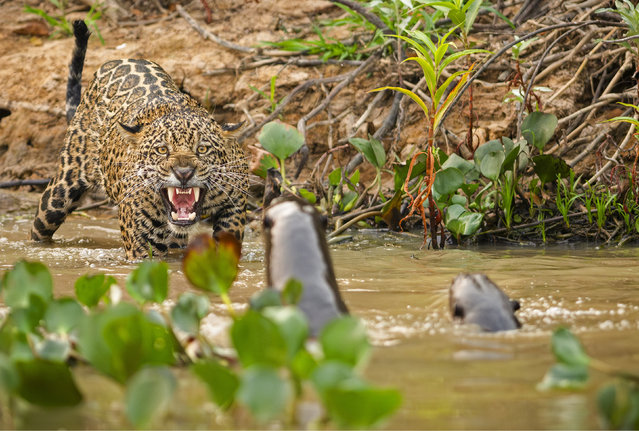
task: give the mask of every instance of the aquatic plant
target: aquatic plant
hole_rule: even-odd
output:
[[[597,396],[597,402],[598,412],[604,428],[609,429],[639,429],[639,375],[616,367],[592,357],[587,354],[582,344],[576,336],[566,328],[558,328],[553,333],[551,340],[552,352],[557,363],[552,366],[537,387],[541,390],[559,389],[568,390],[578,390],[584,387],[590,378],[590,371],[597,371],[615,379],[615,383],[609,383],[600,389]]]
[[[570,229],[570,224],[568,215],[573,207],[575,201],[581,198],[584,194],[577,194],[576,189],[578,181],[575,181],[575,174],[573,170],[570,170],[569,179],[569,184],[567,185],[562,179],[560,175],[557,176],[557,189],[555,202],[558,210],[563,217],[566,227]]]
[[[318,336],[318,349],[307,349],[308,324],[304,315],[295,305],[303,287],[299,283],[289,282],[282,294],[269,288],[251,298],[251,309],[241,313],[234,309],[227,294],[237,274],[239,244],[231,238],[222,236],[217,245],[210,237],[202,236],[190,247],[183,261],[184,275],[200,293],[184,292],[165,312],[169,277],[166,262],[144,261],[126,278],[125,289],[136,303],[120,302],[121,292],[114,279],[100,274],[82,276],[75,282],[75,298],[54,298],[51,273],[42,263],[21,261],[3,274],[0,286],[3,301],[9,308],[0,328],[0,391],[6,395],[0,402],[12,404],[15,397],[39,406],[71,407],[79,404],[84,397],[76,383],[75,362],[81,361],[124,387],[124,412],[131,425],[142,429],[158,422],[169,405],[177,387],[174,367],[185,367],[208,389],[212,401],[224,411],[239,408],[248,410],[258,425],[277,420],[295,427],[295,406],[311,387],[324,408],[326,418],[340,428],[367,428],[378,425],[391,415],[402,402],[397,390],[374,387],[360,376],[371,350],[363,324],[356,317],[348,316],[330,322]],[[223,300],[233,321],[229,333],[234,353],[223,352],[200,333],[200,322],[210,312],[208,294],[217,295]]]

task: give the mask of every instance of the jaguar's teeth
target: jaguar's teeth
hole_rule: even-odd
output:
[[[175,187],[167,187],[167,195],[170,202],[173,202],[173,199],[176,191]]]
[[[177,221],[180,220],[187,220],[191,221],[195,220],[196,216],[196,213],[194,212],[189,213],[188,216],[189,217],[179,217],[178,213],[172,211],[171,214],[172,219]]]
[[[177,188],[176,191],[179,194],[191,194],[193,190],[192,188]]]
[[[193,190],[194,194],[194,198],[195,202],[198,202],[199,200],[200,192],[200,188],[198,187],[194,187]]]

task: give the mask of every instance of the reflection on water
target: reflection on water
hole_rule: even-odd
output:
[[[599,249],[588,247],[513,248],[485,247],[468,250],[451,249],[440,251],[419,250],[422,238],[381,232],[358,233],[352,242],[331,247],[338,281],[351,311],[365,320],[376,348],[366,374],[377,384],[399,387],[405,396],[402,410],[388,423],[388,428],[485,429],[542,429],[555,428],[590,429],[598,427],[594,401],[597,388],[604,379],[596,375],[585,392],[539,392],[534,388],[553,361],[549,351],[549,337],[554,328],[565,325],[577,333],[592,356],[626,368],[636,367],[639,349],[639,299],[636,269],[639,259],[639,248]],[[61,227],[54,245],[36,245],[26,240],[32,217],[5,217],[0,220],[0,269],[7,269],[19,258],[44,261],[52,270],[57,295],[71,294],[76,277],[87,272],[101,271],[115,276],[121,283],[134,265],[125,262],[116,221],[73,216]],[[518,331],[486,335],[451,323],[448,310],[448,285],[459,272],[484,272],[512,298],[520,300],[522,308],[517,314],[524,327]],[[78,370],[88,400],[81,408],[66,413],[27,414],[18,425],[26,428],[59,427],[124,428],[120,388],[87,370]],[[166,422],[154,425],[170,428],[225,428],[233,424],[215,414],[215,408],[206,399],[206,391],[184,374],[178,398]],[[241,276],[230,294],[238,307],[243,306],[252,293],[264,287],[263,251],[259,236],[249,232],[244,245]],[[170,257],[172,300],[188,288],[179,265],[179,251]],[[222,326],[228,323],[222,306],[216,303],[204,329],[213,338],[223,337]]]

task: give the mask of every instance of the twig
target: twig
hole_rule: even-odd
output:
[[[119,22],[117,25],[120,27],[136,27],[149,25],[165,21],[170,20],[178,16],[178,12],[173,12],[155,19],[141,20]]]
[[[624,93],[612,93],[614,94],[609,94],[602,98],[603,100],[585,107],[574,112],[567,116],[562,118],[558,121],[558,125],[562,126],[574,118],[579,116],[584,113],[605,105],[609,104],[613,101],[621,99],[627,95]]]
[[[370,217],[381,216],[384,214],[380,211],[368,211],[352,219],[334,231],[328,234],[327,237],[329,239],[338,235],[356,223]]]
[[[50,177],[49,179],[37,179],[17,180],[4,182],[0,182],[0,188],[7,188],[23,186],[38,186],[47,185],[51,181]]]
[[[97,208],[104,205],[109,203],[110,201],[107,199],[85,205],[74,210],[77,211],[84,211],[92,209]]]
[[[358,2],[350,0],[330,0],[334,3],[338,3],[344,5],[357,12],[361,15],[371,23],[381,30],[386,34],[390,34],[394,32],[376,15],[372,13]]]
[[[519,225],[513,226],[509,229],[505,227],[487,231],[480,232],[476,234],[477,236],[482,235],[498,234],[514,230],[519,230],[537,226],[543,223],[551,223],[563,220],[563,215],[558,216]],[[586,215],[588,214],[588,211],[580,211],[582,212],[572,213],[566,216],[570,218]],[[593,209],[589,212],[594,213],[598,210],[597,209]]]
[[[586,54],[581,64],[578,69],[573,75],[569,81],[552,95],[545,103],[550,103],[565,91],[571,85],[575,82],[585,67],[592,55],[602,46],[604,41],[614,33],[617,29],[613,29],[603,38],[605,39],[601,41],[587,54]]]
[[[202,72],[202,76],[213,76],[231,73],[236,73],[261,67],[271,65],[283,64],[301,67],[315,67],[329,64],[343,66],[359,66],[364,62],[360,60],[343,60],[329,59],[325,60],[319,59],[289,58],[291,59],[279,58],[269,58],[244,65],[240,65],[236,68],[221,68]]]
[[[554,40],[543,53],[540,59],[537,63],[528,85],[521,105],[518,113],[517,132],[518,138],[521,134],[521,126],[524,108],[525,108],[528,97],[532,89],[542,63],[545,57],[555,45],[565,37],[583,27],[587,25],[583,24],[565,32]],[[552,70],[553,65],[562,64],[570,58],[573,53],[579,49],[583,42],[585,44],[585,37],[571,52],[572,53],[545,69],[547,70]],[[541,80],[541,73],[539,77]]]
[[[176,6],[176,10],[201,36],[214,42],[228,49],[234,50],[242,52],[251,53],[256,52],[256,49],[243,46],[227,41],[217,36],[205,29],[200,26],[185,10],[181,5],[177,4]]]

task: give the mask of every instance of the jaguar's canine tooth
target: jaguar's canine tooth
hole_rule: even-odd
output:
[[[170,202],[172,202],[176,191],[175,187],[167,187],[167,195]]]
[[[193,189],[195,203],[199,201],[200,192],[200,188],[199,187],[194,187]]]
[[[196,215],[196,213],[194,212],[190,212],[192,213],[189,213],[188,219],[191,221],[195,219]]]

